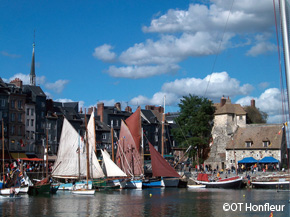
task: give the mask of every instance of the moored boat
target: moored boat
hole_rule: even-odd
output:
[[[197,180],[194,181],[198,184],[206,185],[207,188],[241,188],[243,179],[242,178],[242,177],[237,176],[229,178],[212,180],[209,180],[208,175],[209,174],[198,174]]]

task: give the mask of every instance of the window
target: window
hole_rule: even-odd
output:
[[[15,121],[15,113],[12,113],[11,116],[11,121]]]
[[[18,136],[21,136],[22,134],[22,126],[18,126]]]
[[[34,121],[35,120],[31,119],[31,126],[34,126]]]
[[[252,143],[252,141],[246,141],[245,144],[247,148],[251,147]]]
[[[29,121],[31,120],[27,119],[26,122],[26,126],[29,126]]]
[[[113,127],[113,120],[111,120],[111,127]]]
[[[26,115],[29,115],[29,108],[27,108],[26,113]]]
[[[11,100],[11,108],[15,108],[15,101],[13,100]]]
[[[116,125],[118,128],[119,124],[119,121],[117,119],[116,121]]]
[[[31,139],[34,139],[34,133],[35,132],[31,131],[30,136]]]
[[[5,99],[1,99],[1,107],[5,107]]]
[[[268,147],[270,143],[269,141],[263,141],[263,147]]]
[[[45,106],[45,102],[42,102],[41,105],[44,109]]]
[[[18,100],[18,109],[22,109],[22,100]]]
[[[34,115],[34,110],[35,109],[31,108],[31,115]]]
[[[106,134],[102,134],[102,139],[106,139]]]
[[[18,115],[18,122],[22,122],[22,114],[20,112]]]
[[[45,116],[45,114],[42,110],[41,115],[41,117],[44,118]]]
[[[239,120],[242,120],[243,118],[241,114],[239,117]]]
[[[11,135],[14,135],[15,133],[15,126],[11,126]]]

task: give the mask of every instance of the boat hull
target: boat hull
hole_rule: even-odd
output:
[[[241,188],[242,184],[242,178],[237,178],[237,179],[226,181],[219,181],[213,182],[215,181],[210,182],[206,181],[196,181],[197,185],[198,184],[206,185],[207,188],[223,188],[228,189]]]
[[[178,187],[179,182],[179,178],[175,178],[171,177],[173,178],[169,177],[171,178],[165,177],[163,179],[165,186],[166,187]]]
[[[280,190],[289,189],[290,183],[290,181],[286,181],[278,182],[280,181],[274,182],[269,181],[267,182],[253,182],[251,183],[253,188],[262,189],[275,189]]]
[[[10,195],[11,192],[11,188],[2,188],[4,189],[0,189],[0,195]],[[14,187],[15,194],[18,194],[19,193],[21,188],[19,187]]]
[[[107,190],[120,189],[120,180],[116,179],[117,180],[112,180],[100,179],[96,179],[98,180],[93,180],[93,188],[102,189]]]
[[[142,180],[124,180],[120,182],[120,188],[123,189],[142,189]]]
[[[50,187],[51,183],[46,183],[46,184],[30,186],[28,192],[28,194],[32,195],[36,195],[45,193],[49,193],[50,191]]]
[[[69,191],[73,190],[74,185],[72,184],[74,183],[63,183],[59,186],[58,190],[69,190]],[[75,185],[75,189],[83,189],[84,187],[87,183],[86,181],[78,181],[80,182],[76,182]],[[88,183],[88,189],[92,189],[93,183],[94,182],[90,181]]]
[[[204,188],[207,186],[205,185],[187,185],[188,188],[191,189]]]
[[[72,194],[81,195],[94,195],[95,194],[95,190],[93,189],[80,189],[76,190],[72,190]]]
[[[164,180],[150,180],[148,181],[143,181],[142,184],[142,188],[152,188],[165,187],[165,185],[163,181]]]

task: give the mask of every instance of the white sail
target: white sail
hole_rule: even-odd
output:
[[[86,162],[87,162],[86,155],[86,150],[84,142],[80,137],[79,133],[78,133],[65,117],[64,119],[61,136],[59,146],[57,157],[52,174],[53,177],[64,178],[75,178],[75,179],[79,177],[79,172],[81,177],[86,177],[87,173]],[[90,166],[90,172],[91,178],[97,178],[104,177],[104,174],[99,164],[94,152],[93,148],[89,144],[89,150],[90,160],[89,158]],[[80,152],[80,161],[78,158],[78,149]],[[78,167],[80,162],[80,168]]]
[[[89,158],[90,166],[90,172],[91,178],[101,178],[105,176],[97,158],[95,152],[95,126],[94,115],[94,111],[93,111],[89,120],[87,127],[88,136],[89,150],[90,160]]]
[[[81,176],[86,176],[86,156],[84,142],[80,138],[79,134],[69,122],[65,117],[64,119],[59,146],[57,157],[52,174],[53,177],[64,178],[79,178],[79,170]],[[78,152],[78,148],[80,144],[80,171],[79,169]]]
[[[108,154],[106,150],[101,150],[103,157],[105,168],[107,175],[107,177],[124,177],[128,176],[110,159],[110,155]]]

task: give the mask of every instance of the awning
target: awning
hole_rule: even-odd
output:
[[[259,160],[259,163],[279,163],[279,160],[276,159],[270,156],[266,157],[262,158],[264,159]]]
[[[243,164],[250,163],[257,163],[258,161],[252,157],[247,157],[243,159],[237,162],[240,163],[245,163]]]
[[[43,159],[37,158],[20,158],[21,160],[26,161],[43,161]]]
[[[16,160],[22,158],[28,158],[26,154],[24,153],[10,153],[10,154],[12,157],[13,158]]]

